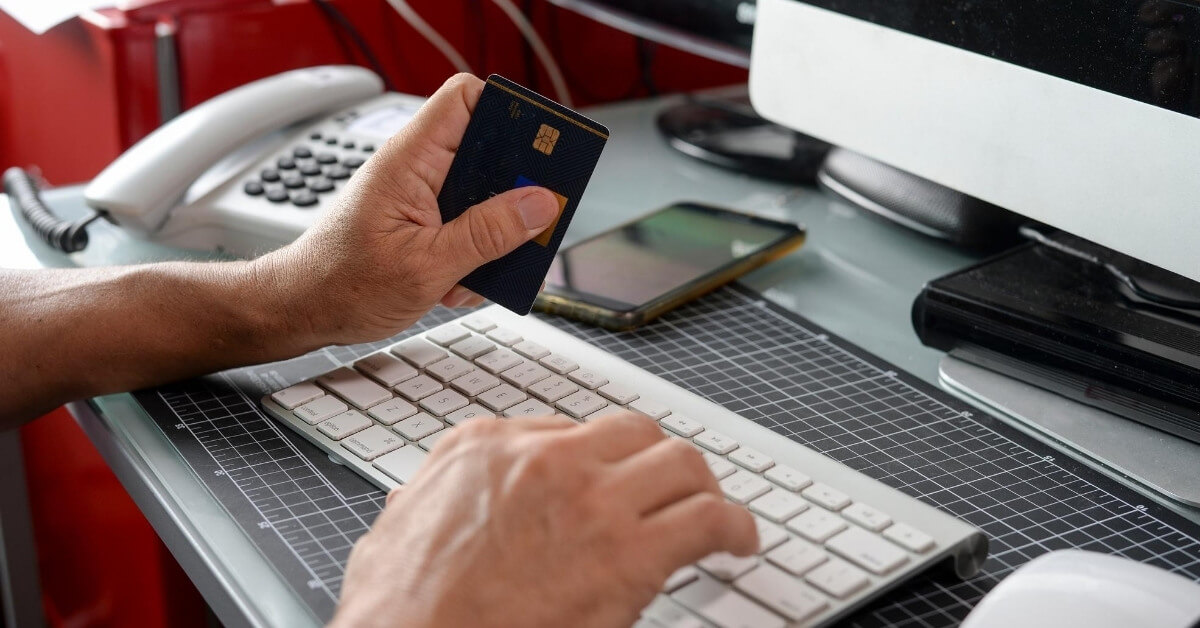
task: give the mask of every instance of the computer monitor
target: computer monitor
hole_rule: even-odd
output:
[[[1053,2],[1004,2],[992,0],[759,0],[751,55],[750,94],[755,109],[762,116],[1196,280],[1200,280],[1200,5],[1196,0],[1057,0]]]

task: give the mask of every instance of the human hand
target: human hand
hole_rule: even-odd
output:
[[[687,441],[665,437],[653,420],[631,414],[604,417],[581,426],[563,417],[516,419],[477,419],[457,427],[437,444],[411,483],[390,493],[386,508],[351,553],[333,626],[402,626],[418,628],[469,626],[576,627],[631,626],[674,570],[719,550],[747,556],[758,549],[754,520],[744,508],[726,502],[701,455]]]
[[[461,74],[450,78],[406,125],[352,176],[331,211],[294,243],[253,262],[262,287],[281,295],[279,313],[296,323],[287,333],[309,346],[359,343],[387,338],[410,325],[439,303],[451,307],[479,305],[483,299],[456,283],[480,265],[503,256],[547,228],[558,214],[559,204],[547,189],[531,187],[516,189],[494,197],[474,207],[450,223],[443,225],[436,200],[484,83],[473,75]]]

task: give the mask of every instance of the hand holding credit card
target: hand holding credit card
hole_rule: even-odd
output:
[[[493,73],[487,80],[438,197],[438,203],[443,223],[451,221],[473,206],[493,196],[515,188],[535,185],[549,189],[557,197],[560,207],[559,217],[541,234],[500,259],[485,264],[466,276],[460,283],[476,293],[519,314],[528,314],[608,139],[607,128],[545,97]]]

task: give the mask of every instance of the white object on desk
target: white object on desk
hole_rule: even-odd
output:
[[[1087,626],[1095,628],[1123,628],[1131,626],[1146,628],[1188,628],[1200,621],[1200,585],[1164,570],[1123,558],[1076,550],[1063,550],[1044,555],[1024,565],[999,584],[983,599],[962,624],[962,628],[1056,628],[1064,626]]]
[[[425,99],[394,93],[381,94],[382,82],[372,72],[352,66],[322,66],[291,71],[250,83],[210,99],[174,119],[138,142],[97,176],[84,191],[89,206],[105,211],[117,224],[144,237],[186,248],[254,255],[290,242],[311,225],[357,167],[412,117]]]

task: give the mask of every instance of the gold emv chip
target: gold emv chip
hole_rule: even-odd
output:
[[[543,123],[539,129],[533,143],[533,147],[537,150],[549,156],[553,151],[560,134],[558,130],[548,125]]]

